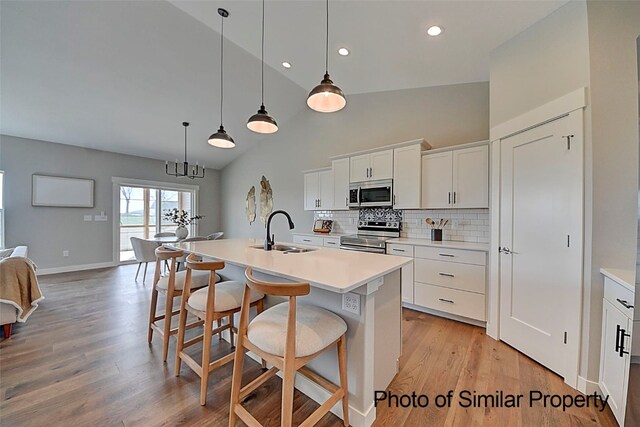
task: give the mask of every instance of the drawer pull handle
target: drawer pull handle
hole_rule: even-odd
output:
[[[334,242],[325,242],[329,245],[336,245],[336,243]]]
[[[305,242],[311,242],[311,240],[305,239],[302,240]]]
[[[622,300],[618,298],[617,301],[618,302],[626,308],[629,309],[634,308],[634,305],[629,304],[628,301],[624,300]]]
[[[439,299],[440,301],[452,304],[454,304],[454,301],[446,299],[440,298]]]
[[[439,272],[438,274],[442,276],[451,277],[451,278],[455,277],[454,275],[449,273],[445,273]]]
[[[455,255],[443,253],[439,253],[439,256],[448,257],[455,257]]]
[[[400,252],[407,252],[403,249],[401,249],[393,248],[393,251]]]

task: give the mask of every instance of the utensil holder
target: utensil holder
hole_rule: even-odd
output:
[[[431,229],[431,240],[434,241],[442,241],[442,229]]]

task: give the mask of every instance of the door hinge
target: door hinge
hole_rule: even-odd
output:
[[[570,247],[570,235],[567,235],[567,247]]]
[[[564,344],[567,344],[567,333],[565,330],[564,335]]]
[[[562,137],[567,139],[567,150],[570,150],[571,148],[571,139],[575,136],[573,134],[569,135],[566,135]]]

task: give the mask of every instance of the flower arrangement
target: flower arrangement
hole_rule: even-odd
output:
[[[184,227],[200,219],[205,217],[201,215],[197,215],[190,217],[188,212],[184,210],[180,210],[175,208],[166,212],[163,216],[166,219],[179,226]]]

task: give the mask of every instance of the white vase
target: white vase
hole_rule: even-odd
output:
[[[184,239],[188,237],[189,231],[185,226],[178,226],[176,229],[176,236],[180,239]]]

